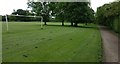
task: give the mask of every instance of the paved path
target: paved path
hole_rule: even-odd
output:
[[[112,31],[103,26],[100,26],[100,29],[103,42],[103,52],[104,50],[103,55],[103,62],[118,62],[118,36]]]

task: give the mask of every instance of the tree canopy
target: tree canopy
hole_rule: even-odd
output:
[[[29,11],[20,9],[19,8],[16,12],[15,9],[12,14],[15,15],[30,15]]]
[[[111,23],[113,18],[120,15],[120,0],[119,2],[115,2],[108,4],[106,4],[98,8],[97,11],[96,15],[97,17],[98,23],[105,25],[108,25],[106,24]],[[102,21],[101,22],[101,20],[102,20]],[[111,21],[110,22],[110,20],[111,20]]]
[[[32,12],[33,12],[37,15],[41,15],[45,18],[43,19],[48,19],[46,20],[43,21],[45,22],[49,21],[49,18],[52,16],[54,16],[57,20],[62,22],[62,25],[64,25],[64,21],[66,21],[71,22],[71,26],[77,26],[78,23],[86,23],[94,21],[94,12],[92,8],[90,7],[90,3],[88,2],[42,2],[44,3],[40,2],[28,2],[28,7],[32,8]]]
[[[119,20],[120,22],[120,1],[116,2],[114,2],[107,4],[105,4],[97,9],[96,15],[97,21],[99,24],[105,25],[113,29],[117,32],[118,32],[118,28],[120,24]],[[120,32],[120,31],[119,30],[119,32]]]

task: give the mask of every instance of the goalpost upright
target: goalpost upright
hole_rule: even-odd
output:
[[[43,23],[42,25],[43,19],[42,15],[41,18],[41,29],[43,29],[43,25],[42,27]]]
[[[7,14],[5,15],[6,21],[6,26],[7,32],[9,30],[8,27],[8,23]]]

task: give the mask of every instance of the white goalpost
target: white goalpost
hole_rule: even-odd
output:
[[[43,29],[43,23],[42,25],[43,21],[43,17],[41,16],[30,16],[18,15],[7,15],[6,13],[5,17],[6,23],[6,30],[9,31],[9,27],[8,20],[8,16],[12,16],[25,17],[31,17],[36,18],[34,17],[38,18],[41,18],[40,23],[41,29]]]
[[[8,24],[7,13],[5,17],[6,21],[6,28],[8,32]]]

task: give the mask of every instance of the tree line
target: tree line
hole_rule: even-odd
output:
[[[34,16],[34,14],[29,12],[30,11],[26,10],[19,9],[15,11],[16,10],[14,10],[11,15],[7,15],[7,19],[10,21],[22,21],[26,22],[35,21],[40,21],[42,19],[38,17],[26,17],[29,16]],[[5,21],[6,21],[5,16],[2,16],[2,20]],[[18,15],[18,16],[17,17],[17,15]],[[20,15],[20,16],[19,17],[19,15]]]
[[[78,26],[78,23],[87,23],[85,24],[93,22],[95,18],[94,17],[94,12],[92,8],[90,6],[90,2],[43,2],[45,3],[37,2],[28,2],[28,5],[31,9],[32,7],[32,13],[33,11],[36,15],[40,15],[43,16],[45,24],[46,26],[46,22],[51,20],[48,18],[55,17],[55,21],[59,21],[63,23],[62,24],[63,26],[65,21],[70,22],[71,22],[71,26]]]
[[[93,23],[95,19],[94,15],[95,13],[91,7],[90,6],[90,2],[42,2],[44,3],[40,2],[29,2],[27,3],[28,7],[29,8],[33,10],[30,11],[19,9],[16,11],[14,10],[12,14],[13,15],[20,15],[31,16],[29,15],[34,16],[32,15],[38,16],[42,16],[43,18],[44,23],[46,26],[48,21],[49,23],[52,19],[52,21],[58,21],[62,23],[60,24],[64,26],[64,22],[70,22],[71,24],[71,26],[78,26],[78,23],[85,23],[87,26],[87,23]],[[15,17],[9,17],[9,19],[17,21],[17,20],[20,21],[22,20],[27,21],[33,20],[33,18],[29,18]],[[35,18],[37,19],[35,20],[41,20],[39,19]]]
[[[119,26],[120,28],[120,1],[116,2],[114,2],[107,4],[105,4],[97,9],[96,15],[97,23],[100,24],[107,26],[117,32],[120,33]]]

